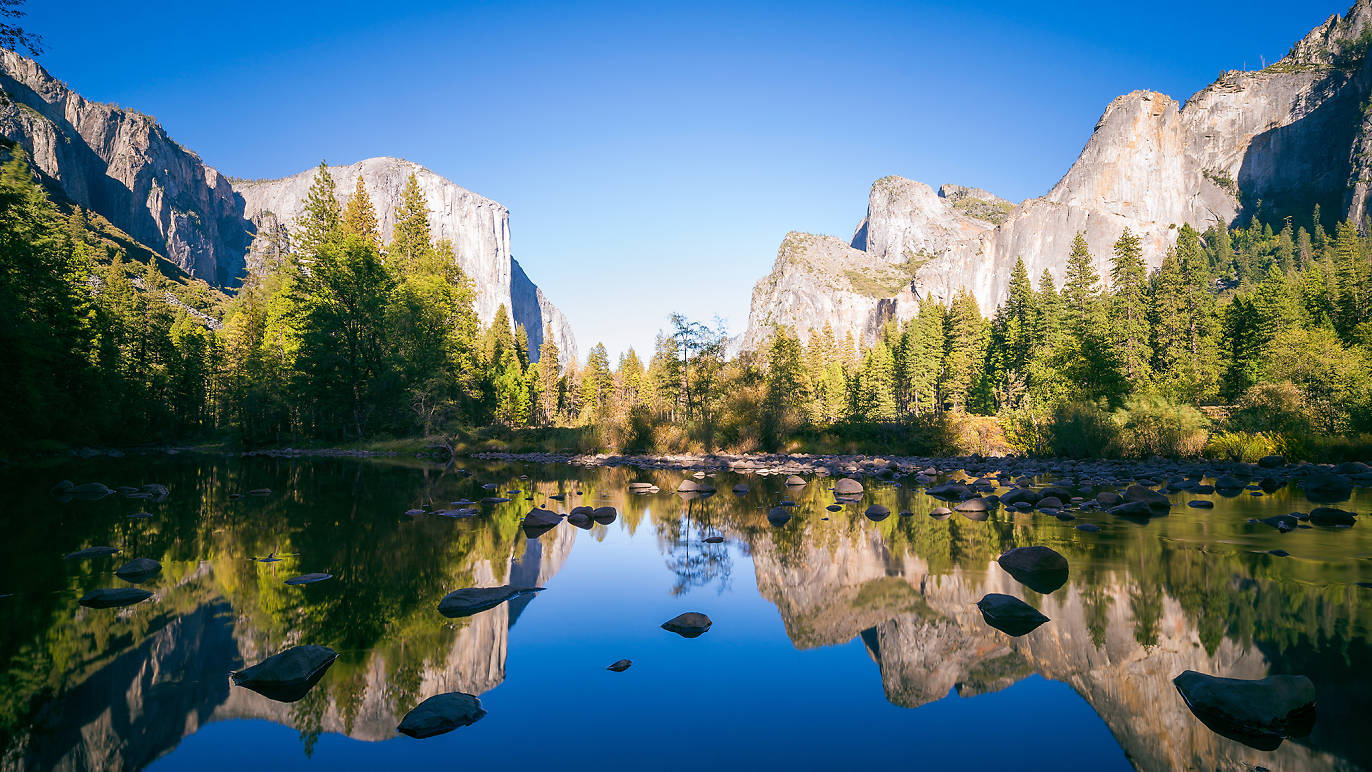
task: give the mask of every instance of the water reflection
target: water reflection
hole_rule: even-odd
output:
[[[1033,674],[1068,683],[1097,712],[1132,763],[1142,769],[1246,767],[1340,769],[1372,766],[1372,747],[1358,725],[1372,705],[1365,687],[1372,670],[1367,643],[1371,591],[1359,586],[1372,539],[1363,529],[1304,529],[1288,534],[1246,521],[1311,508],[1298,488],[1284,488],[1262,497],[1219,497],[1210,511],[1184,508],[1142,525],[1097,513],[1083,518],[1101,526],[1094,534],[1046,515],[1003,510],[930,516],[946,503],[892,483],[873,486],[837,511],[827,482],[785,487],[782,478],[747,478],[749,491],[728,492],[739,480],[724,474],[709,482],[723,493],[674,495],[682,474],[517,465],[471,465],[471,475],[429,466],[331,460],[133,458],[6,472],[1,480],[10,547],[0,568],[2,602],[0,717],[5,769],[141,769],[210,722],[254,717],[294,728],[307,755],[326,732],[371,741],[393,739],[400,719],[425,699],[454,691],[481,696],[505,682],[512,627],[530,604],[614,604],[617,598],[558,594],[556,576],[573,551],[596,555],[610,536],[660,556],[657,570],[633,568],[633,579],[692,602],[735,592],[735,570],[749,572],[762,598],[774,605],[790,644],[803,651],[860,640],[875,665],[887,702],[907,708],[1006,689]],[[1311,735],[1264,752],[1215,734],[1190,714],[1170,680],[1186,670],[1238,678],[1302,672],[1317,684],[1319,716]],[[280,703],[229,683],[228,673],[302,643],[329,647],[340,654],[325,676],[295,703]],[[1047,545],[1069,559],[1067,582],[1043,594],[1020,583],[994,561],[1007,548]],[[154,596],[125,608],[82,608],[79,597],[118,582],[113,571],[135,557],[158,560],[163,570],[141,585]],[[1021,598],[1052,620],[1020,638],[988,627],[975,603],[990,592]],[[78,476],[116,486],[165,485],[170,492],[162,501],[116,496],[59,503],[48,492],[57,478]],[[549,587],[452,620],[437,613],[437,602],[455,588]],[[565,512],[576,506],[616,507],[619,518],[578,528],[563,523],[530,540],[520,522],[532,506]],[[484,498],[491,489],[513,500],[480,504],[476,517],[417,515]],[[118,547],[118,555],[66,562],[62,555],[94,544]],[[784,498],[796,503],[786,523],[768,515]],[[331,580],[292,586],[286,580],[309,573],[332,574]],[[1361,489],[1343,508],[1366,512],[1372,497]],[[655,484],[660,494],[631,493],[632,482]],[[863,515],[875,504],[897,514],[874,519]]]

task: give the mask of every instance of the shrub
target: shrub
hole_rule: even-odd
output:
[[[1115,440],[1117,432],[1108,414],[1100,407],[1091,403],[1064,403],[1054,411],[1050,425],[1047,431],[1049,448],[1054,455],[1082,458],[1112,456],[1116,448]]]
[[[1280,438],[1259,432],[1239,432],[1222,432],[1211,435],[1204,448],[1205,455],[1211,458],[1230,461],[1255,462],[1263,457],[1279,453],[1282,449]]]
[[[1112,421],[1119,430],[1117,441],[1121,456],[1137,458],[1152,456],[1179,457],[1198,457],[1204,448],[1208,437],[1208,419],[1197,409],[1189,405],[1173,402],[1158,394],[1141,394],[1130,397],[1112,416]]]
[[[1306,435],[1312,430],[1308,405],[1302,392],[1290,381],[1260,383],[1251,387],[1240,396],[1235,409],[1226,423],[1229,429],[1241,432],[1256,433],[1274,432],[1286,435]]]

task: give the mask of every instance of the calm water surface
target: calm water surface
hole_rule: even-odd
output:
[[[780,477],[717,475],[714,497],[687,501],[670,493],[684,475],[525,464],[461,463],[471,476],[434,466],[366,460],[232,459],[182,456],[86,460],[0,471],[6,532],[0,550],[1,739],[4,769],[357,769],[474,766],[835,769],[860,767],[1107,769],[1358,769],[1372,767],[1372,653],[1368,646],[1372,543],[1370,526],[1279,532],[1246,520],[1312,507],[1295,487],[1262,497],[1177,495],[1172,515],[1141,524],[1083,512],[1104,530],[1088,534],[1046,515],[996,511],[984,522],[927,515],[943,503],[909,488],[870,485],[862,503],[835,514],[827,482],[786,489]],[[1170,680],[1186,669],[1238,678],[1302,672],[1318,685],[1318,719],[1312,735],[1264,752],[1213,734],[1189,712]],[[341,657],[303,700],[283,704],[230,684],[228,673],[297,643],[331,646]],[[420,700],[449,690],[478,694],[489,714],[474,725],[425,741],[397,735],[396,724]],[[1048,544],[1070,559],[1070,582],[1046,597],[1020,585],[993,562],[1005,548]],[[83,609],[75,600],[91,589],[126,586],[113,570],[135,556],[163,562],[151,600],[123,609]],[[1019,639],[988,628],[973,604],[986,592],[1016,594],[1053,620]],[[439,615],[436,603],[452,589],[509,583],[548,589],[458,621]],[[583,531],[566,523],[533,541],[518,526],[533,503],[564,511],[579,503],[618,508],[618,520]],[[96,502],[57,503],[48,489],[61,478],[118,485],[165,484],[171,493],[161,504],[112,496]],[[467,520],[405,513],[492,494],[482,484],[522,493]],[[715,626],[701,637],[685,640],[658,627],[686,610],[707,613]],[[774,528],[765,513],[783,497],[796,501],[796,518]],[[118,556],[64,561],[63,554],[94,544],[120,548]],[[873,522],[861,514],[871,502],[914,513]],[[282,580],[316,570],[336,575],[331,581],[295,588]],[[1345,509],[1369,511],[1372,492],[1358,489]],[[631,481],[653,481],[662,494],[631,496]],[[254,488],[271,488],[270,497],[229,498]],[[1214,499],[1214,510],[1190,509],[1186,500]],[[604,669],[622,657],[634,661],[627,673]],[[740,479],[753,486],[743,497],[727,492]]]

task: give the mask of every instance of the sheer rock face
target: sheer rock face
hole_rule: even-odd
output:
[[[1146,263],[1157,267],[1184,222],[1203,231],[1216,223],[1244,223],[1259,205],[1266,222],[1288,215],[1307,220],[1316,203],[1326,212],[1361,220],[1366,213],[1372,166],[1372,118],[1362,107],[1372,89],[1372,58],[1359,53],[1352,41],[1372,27],[1372,0],[1361,0],[1343,17],[1333,17],[1299,42],[1285,59],[1260,72],[1228,72],[1182,104],[1168,96],[1141,90],[1116,98],[1106,109],[1077,161],[1048,193],[1008,209],[1003,201],[984,191],[945,184],[937,194],[928,186],[898,177],[881,178],[872,187],[867,214],[852,239],[847,268],[888,280],[865,283],[870,296],[855,302],[852,278],[834,273],[822,255],[787,254],[785,242],[771,274],[755,287],[744,347],[760,345],[776,320],[795,327],[802,337],[830,322],[839,338],[849,332],[870,342],[886,319],[911,317],[918,298],[948,300],[965,286],[988,315],[1003,300],[1015,260],[1022,257],[1035,280],[1047,268],[1060,285],[1071,243],[1078,230],[1084,232],[1098,271],[1106,275],[1114,243],[1126,226],[1141,238]],[[895,286],[889,280],[907,274],[908,286]]]
[[[220,287],[236,287],[246,275],[270,264],[288,246],[291,226],[301,209],[315,170],[275,181],[231,180],[170,138],[152,117],[113,105],[88,101],[51,76],[32,59],[0,49],[0,85],[10,102],[0,105],[0,135],[23,148],[39,172],[68,199],[103,216],[143,244],[167,257],[187,273]],[[508,211],[502,205],[466,190],[416,164],[392,158],[375,158],[332,169],[341,201],[351,194],[358,175],[364,178],[378,213],[383,237],[389,238],[402,188],[410,173],[415,174],[428,199],[433,234],[453,242],[458,261],[476,284],[475,310],[483,323],[490,324],[500,304],[505,304],[514,322],[525,325],[535,359],[546,327],[551,325],[563,364],[576,356],[576,344],[566,318],[527,277],[511,255]]]
[[[531,357],[536,358],[546,325],[551,325],[563,364],[576,354],[576,345],[566,318],[547,300],[511,256],[509,213],[504,206],[463,188],[420,165],[395,158],[375,157],[345,166],[328,167],[341,203],[353,194],[358,176],[362,178],[376,210],[383,242],[390,240],[405,184],[413,173],[429,204],[432,237],[449,240],[465,273],[473,280],[476,290],[475,309],[483,324],[490,324],[503,303],[515,323],[524,325],[529,338]],[[262,181],[239,181],[233,186],[244,202],[244,215],[254,223],[254,231],[269,235],[272,227],[286,224],[287,233],[302,211],[317,170],[311,169],[283,179]],[[270,248],[265,243],[253,245],[254,252],[266,252]]]

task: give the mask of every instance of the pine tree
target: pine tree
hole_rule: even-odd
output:
[[[544,425],[552,424],[556,420],[558,409],[558,383],[561,377],[560,352],[553,335],[551,323],[547,323],[539,350],[538,369],[538,384],[535,390],[539,398],[535,406],[537,420]]]
[[[856,415],[861,419],[874,422],[889,422],[897,419],[893,359],[885,340],[878,339],[866,353],[857,376],[857,404]]]
[[[348,199],[341,215],[341,225],[344,232],[354,234],[377,247],[381,246],[381,238],[378,225],[377,215],[365,186],[363,178],[360,173],[356,180],[354,192]]]
[[[411,172],[401,195],[401,201],[396,213],[396,221],[388,251],[388,257],[404,265],[413,264],[424,260],[431,247],[431,237],[427,202],[415,174]]]
[[[769,342],[763,406],[763,426],[764,438],[773,442],[778,441],[800,425],[804,416],[803,409],[809,403],[808,384],[803,360],[804,356],[799,339],[785,326],[776,324]]]
[[[983,361],[985,341],[985,323],[973,295],[963,287],[955,296],[949,308],[945,324],[945,340],[941,389],[945,404],[950,404],[954,411],[964,411],[971,408],[975,390],[979,380],[978,365]]]
[[[1152,352],[1149,342],[1148,305],[1148,280],[1139,239],[1126,227],[1114,247],[1111,275],[1111,341],[1115,350],[1115,358],[1127,383],[1136,389],[1150,380]]]
[[[297,254],[309,257],[314,255],[326,241],[336,235],[341,225],[342,211],[335,193],[335,183],[325,162],[321,161],[306,197],[301,214],[297,218],[294,236],[294,247]]]
[[[1330,242],[1328,250],[1334,271],[1335,328],[1345,340],[1350,340],[1352,331],[1366,319],[1369,309],[1366,295],[1367,281],[1367,265],[1363,255],[1361,240],[1354,225],[1347,220],[1338,224],[1334,237]]]

